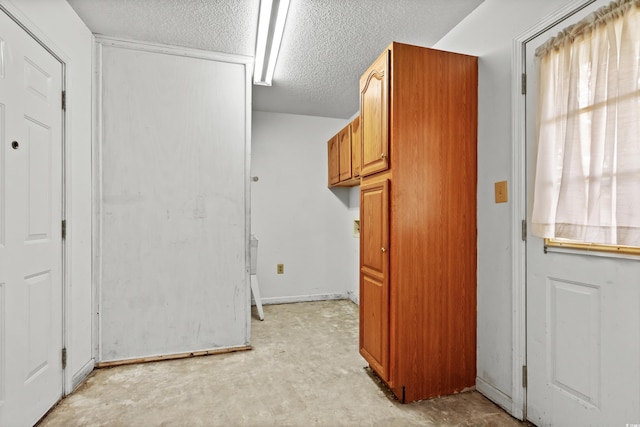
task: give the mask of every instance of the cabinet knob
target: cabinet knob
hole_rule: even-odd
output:
[[[386,157],[386,153],[382,153],[380,157],[381,157],[381,159],[387,158]]]
[[[381,250],[382,253],[385,253],[386,252],[386,248],[382,247]]]

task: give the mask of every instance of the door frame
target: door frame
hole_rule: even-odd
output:
[[[526,175],[526,96],[523,92],[523,84],[526,88],[526,79],[522,79],[526,66],[526,44],[544,32],[580,11],[598,0],[573,0],[520,34],[513,40],[512,55],[512,137],[515,142],[512,153],[512,182],[513,192],[512,217],[512,373],[511,415],[519,419],[526,419],[526,389],[523,382],[524,376],[523,367],[527,365],[527,356],[526,339],[527,335],[526,314],[526,242],[522,237],[526,238],[527,198]]]
[[[71,311],[71,292],[70,287],[71,267],[68,254],[71,250],[71,244],[68,238],[71,213],[71,204],[68,196],[71,192],[71,180],[67,178],[67,166],[71,164],[71,153],[66,149],[68,135],[67,131],[69,116],[67,112],[70,103],[66,103],[66,108],[60,110],[62,115],[61,124],[61,163],[61,219],[67,221],[66,237],[61,239],[61,299],[62,303],[61,312],[62,323],[61,328],[62,341],[60,347],[64,349],[69,347],[68,334],[72,324]],[[62,68],[61,73],[61,86],[63,91],[67,91],[67,66],[69,59],[60,48],[47,37],[45,32],[34,24],[16,7],[9,3],[1,2],[0,7],[0,13],[6,13],[10,18],[59,62]],[[74,385],[73,372],[63,366],[61,374],[62,389],[60,391],[60,399],[73,391]]]

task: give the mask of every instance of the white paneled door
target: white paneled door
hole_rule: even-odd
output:
[[[34,424],[62,396],[62,284],[61,275],[62,253],[61,228],[62,206],[62,111],[61,104],[62,64],[9,17],[0,10],[0,426],[25,426]]]
[[[545,252],[543,240],[528,233],[527,242],[527,358],[528,376],[527,399],[527,419],[539,426],[614,426],[637,425],[640,421],[640,260],[610,256],[595,256],[577,252]],[[536,117],[537,71],[533,53],[538,46],[568,26],[609,1],[598,1],[526,44],[527,60],[527,168],[528,217],[530,225],[536,152]]]

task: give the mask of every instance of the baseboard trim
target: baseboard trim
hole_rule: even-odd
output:
[[[287,304],[292,303],[309,302],[331,300],[337,300],[350,299],[347,293],[337,293],[333,294],[327,294],[305,295],[298,296],[280,297],[276,297],[262,298],[262,304],[266,305]]]
[[[71,383],[71,390],[69,394],[75,390],[79,385],[83,383],[86,378],[91,374],[95,367],[95,363],[94,359],[92,359],[87,363],[79,370],[72,376]]]
[[[477,391],[481,393],[490,400],[495,403],[507,412],[512,415],[512,399],[507,395],[479,377],[476,377],[476,387]]]
[[[219,354],[224,354],[242,351],[251,350],[253,346],[247,345],[237,346],[217,349],[197,351],[164,355],[152,356],[137,358],[98,362],[95,366],[97,369],[125,365],[145,363],[162,361],[180,359]]]
[[[359,305],[359,297],[356,293],[352,291],[347,291],[348,299],[352,301],[354,304]]]

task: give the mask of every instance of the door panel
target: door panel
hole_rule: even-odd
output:
[[[600,287],[592,284],[570,282],[551,278],[547,278],[547,299],[549,303],[549,347],[548,352],[554,362],[551,371],[551,383],[568,394],[588,404],[597,405],[600,385],[599,376],[596,374],[601,363],[599,351],[599,338],[601,334],[601,322],[599,314],[601,307]]]
[[[360,172],[361,152],[361,142],[360,121],[360,117],[358,116],[351,122],[351,141],[352,163],[352,167],[353,177],[356,178],[360,176]]]
[[[0,425],[32,425],[62,396],[62,281],[61,277],[62,255],[61,225],[62,213],[62,64],[57,60],[4,13],[0,12],[0,132],[0,375]]]
[[[389,235],[388,229],[389,217],[389,181],[385,181],[362,185],[361,190],[361,254],[360,313],[360,352],[373,368],[385,381],[389,381],[389,371],[388,367],[389,355],[389,255],[388,247]]]
[[[360,81],[361,103],[361,111],[360,118],[361,122],[362,142],[361,154],[362,158],[360,175],[365,176],[388,169],[389,165],[388,134],[388,111],[389,59],[390,51],[385,51],[372,65],[363,76]]]
[[[527,241],[527,352],[528,379],[527,398],[527,418],[538,426],[552,426],[556,427],[581,425],[600,426],[623,425],[640,420],[640,262],[636,259],[626,259],[614,256],[600,257],[577,252],[545,251],[543,239],[533,236],[529,229]],[[531,217],[536,153],[536,116],[537,71],[533,53],[541,43],[594,10],[607,4],[606,0],[596,2],[527,44],[527,186],[528,224]]]
[[[351,179],[352,175],[351,155],[351,135],[350,126],[348,125],[338,133],[339,157],[339,181],[345,181]]]
[[[386,273],[386,269],[388,260],[388,254],[386,246],[388,241],[388,182],[384,182],[364,185],[361,188],[361,233],[362,255],[362,269],[368,273],[383,277]]]
[[[380,281],[365,274],[362,277],[362,289],[360,295],[361,307],[361,319],[362,327],[360,351],[362,355],[372,366],[375,371],[386,381],[389,379],[387,369],[388,364],[389,348],[388,332],[389,328],[388,321],[388,293],[385,287],[384,281]]]
[[[51,276],[50,271],[45,271],[25,278],[24,286],[27,290],[27,309],[28,317],[27,321],[28,351],[26,383],[35,378],[48,364],[48,351],[51,339],[49,336],[50,329],[48,326],[48,320],[51,315],[51,307],[49,306],[51,287]]]
[[[338,139],[336,135],[328,141],[328,175],[329,187],[336,184],[340,182],[340,169],[339,160]]]
[[[27,200],[28,220],[26,240],[31,241],[49,239],[51,235],[51,217],[50,182],[48,182],[51,172],[50,160],[51,156],[50,131],[47,126],[30,118],[25,118],[24,123],[27,138],[24,142],[24,148],[27,158],[27,172],[25,184],[27,191]]]

